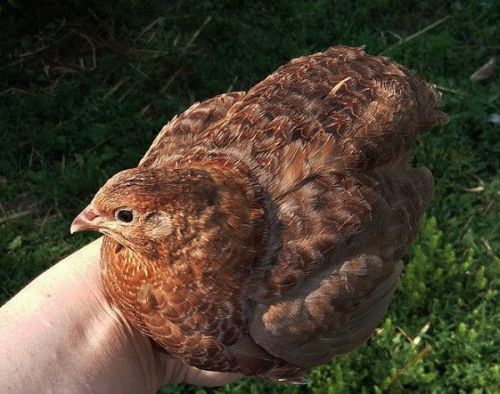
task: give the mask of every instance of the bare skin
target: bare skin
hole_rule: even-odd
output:
[[[186,383],[210,386],[218,386],[238,380],[241,376],[236,374],[205,371],[189,366],[171,357],[154,347],[149,339],[131,327],[119,312],[110,305],[105,298],[101,283],[99,266],[101,238],[79,250],[55,265],[30,283],[0,309],[0,393],[37,393],[44,392],[63,393],[153,393],[164,383]]]

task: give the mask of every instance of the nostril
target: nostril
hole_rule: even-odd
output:
[[[82,216],[89,221],[91,221],[95,219],[96,217],[100,216],[97,210],[93,208],[88,208],[82,212]]]

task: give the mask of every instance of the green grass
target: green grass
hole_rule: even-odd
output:
[[[499,160],[500,156],[499,127],[487,122],[489,114],[500,111],[500,76],[483,83],[469,81],[469,75],[500,49],[500,4],[496,0],[472,1],[388,1],[287,1],[265,2],[217,1],[53,1],[43,5],[32,0],[10,0],[0,6],[0,68],[0,304],[6,301],[40,272],[91,239],[92,235],[69,237],[69,223],[109,176],[120,170],[135,165],[163,124],[191,103],[231,89],[245,90],[293,57],[321,50],[335,44],[366,45],[370,54],[384,53],[442,87],[446,111],[450,116],[450,123],[424,135],[416,150],[415,161],[432,169],[436,180],[436,195],[419,237],[410,252],[402,279],[387,317],[367,346],[310,372],[307,386],[286,386],[249,379],[215,390],[221,393],[297,392],[331,393],[412,392],[455,393],[492,393],[500,391],[500,314],[497,307],[500,270]],[[212,390],[180,385],[164,387],[162,393],[204,393]],[[407,37],[444,18],[437,26],[400,43],[400,38]]]

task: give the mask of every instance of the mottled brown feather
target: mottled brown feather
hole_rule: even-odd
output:
[[[140,331],[151,337],[168,352],[199,368],[243,373],[290,381],[297,380],[308,368],[328,361],[332,356],[353,350],[366,341],[385,314],[402,269],[401,260],[418,229],[419,220],[432,199],[433,177],[427,169],[408,166],[409,147],[421,131],[445,121],[447,116],[438,110],[441,101],[431,86],[410,71],[382,57],[368,56],[359,48],[336,47],[317,54],[292,60],[247,92],[224,94],[194,105],[163,128],[137,168],[113,177],[94,198],[93,206],[110,219],[118,207],[127,207],[144,214],[134,226],[101,230],[106,234],[102,252],[103,281],[110,299]]]

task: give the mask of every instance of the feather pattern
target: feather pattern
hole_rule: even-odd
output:
[[[419,220],[432,198],[433,180],[427,168],[412,168],[408,163],[410,146],[422,131],[446,121],[446,115],[437,109],[441,101],[432,87],[413,73],[383,57],[367,56],[361,48],[333,47],[324,52],[292,60],[246,92],[227,93],[196,104],[165,126],[137,167],[113,177],[96,196],[91,204],[104,217],[112,218],[118,208],[127,206],[137,217],[129,227],[121,224],[99,228],[106,235],[102,252],[102,277],[109,299],[122,310],[131,323],[174,356],[203,369],[237,372],[296,382],[306,370],[363,344],[385,315],[403,267],[401,260],[418,230]]]

